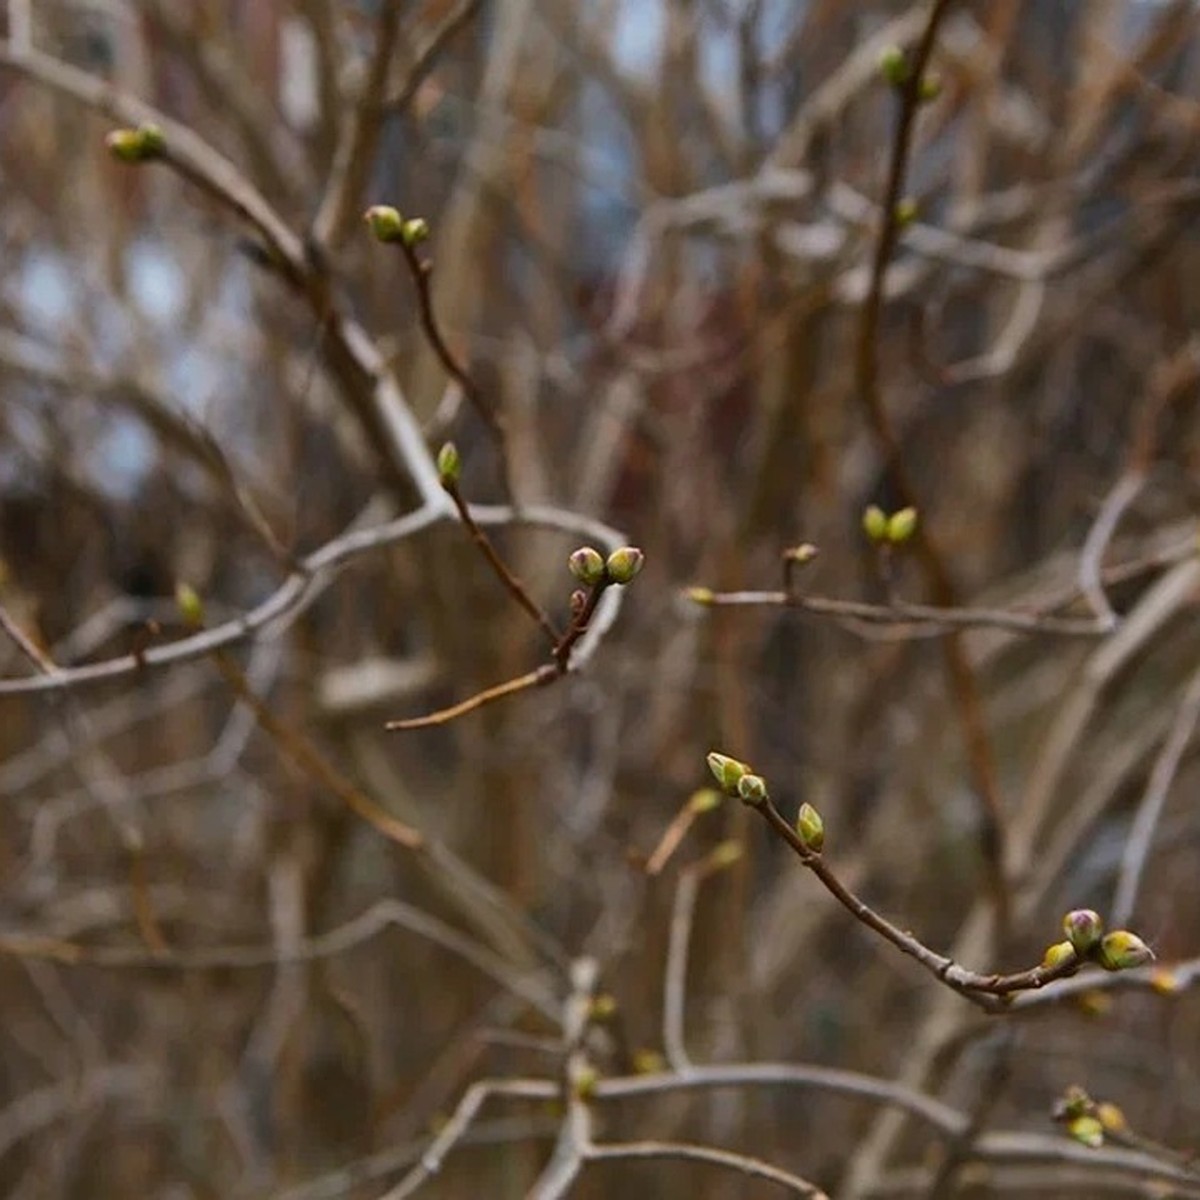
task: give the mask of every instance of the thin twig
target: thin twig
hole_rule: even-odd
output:
[[[151,647],[139,655],[131,654],[78,667],[62,668],[54,674],[0,680],[0,696],[79,688],[207,656],[271,630],[275,632],[291,623],[330,581],[333,572],[367,553],[395,544],[448,519],[448,511],[426,505],[396,520],[364,529],[352,527],[302,559],[298,569],[251,612],[168,644]],[[532,505],[516,510],[508,506],[471,506],[474,519],[483,526],[519,525],[580,535],[613,549],[625,541],[621,533],[598,521],[551,506]],[[615,621],[620,607],[621,588],[610,588],[586,630],[587,638],[573,650],[571,666],[582,666]]]
[[[950,10],[952,0],[933,0],[921,35],[908,59],[906,80],[895,88],[898,104],[895,133],[892,141],[878,235],[871,260],[870,277],[856,336],[855,388],[901,506],[922,507],[904,458],[900,441],[892,425],[880,384],[879,341],[886,275],[902,229],[898,211],[906,180],[918,114],[923,102],[924,77],[942,22]],[[984,812],[981,841],[1000,943],[1006,942],[1009,922],[1006,837],[1003,810],[979,687],[959,636],[949,636],[944,643],[944,663],[949,684],[957,699],[965,746]],[[941,555],[922,520],[912,542],[937,604],[954,608],[957,591]]]
[[[357,100],[343,118],[344,127],[312,230],[314,239],[323,248],[336,250],[348,235],[352,220],[357,219],[385,116],[384,101],[390,68],[399,36],[402,5],[399,0],[386,0],[380,7],[374,47]]]
[[[584,1155],[585,1162],[633,1160],[639,1159],[688,1161],[723,1167],[750,1178],[764,1180],[781,1186],[794,1195],[809,1197],[813,1200],[829,1200],[825,1192],[810,1182],[761,1160],[745,1155],[709,1146],[667,1141],[642,1141],[589,1146]]]
[[[1112,923],[1118,927],[1124,927],[1133,915],[1144,869],[1170,790],[1179,769],[1183,756],[1200,720],[1200,669],[1192,675],[1180,702],[1174,720],[1151,772],[1143,795],[1139,803],[1123,850],[1119,875],[1111,912]]]
[[[667,959],[664,974],[664,993],[662,1026],[664,1051],[669,1065],[678,1072],[686,1072],[692,1065],[687,1052],[684,1031],[687,976],[690,942],[697,898],[702,877],[701,871],[695,866],[680,873],[670,923]]]
[[[1111,628],[1102,618],[1058,617],[1047,613],[1023,612],[1017,610],[946,607],[898,602],[885,605],[807,595],[786,591],[705,592],[701,605],[719,607],[789,607],[813,614],[882,625],[933,625],[951,633],[965,629],[994,628],[1018,633],[1087,638],[1103,637]]]
[[[508,498],[515,501],[516,497],[512,487],[506,429],[499,413],[448,345],[437,318],[433,304],[432,287],[433,264],[405,239],[399,243],[416,290],[420,323],[427,340],[447,373],[458,383],[467,399],[488,428],[496,445]]]
[[[790,823],[783,817],[769,798],[753,806],[765,819],[774,832],[791,848],[803,864],[814,873],[825,887],[855,918],[923,966],[929,973],[987,1012],[1001,1011],[1007,1007],[1009,993],[1040,988],[1053,981],[1074,974],[1082,964],[1073,955],[1055,967],[1039,966],[1012,974],[981,974],[962,967],[951,958],[932,950],[910,933],[896,926],[878,913],[844,884],[820,854],[810,849]]]
[[[453,502],[463,523],[472,539],[507,590],[545,633],[552,647],[557,645],[562,635],[543,608],[534,600],[521,581],[507,566],[484,531],[474,519],[469,507],[456,483],[447,479],[442,485]]]
[[[437,711],[413,718],[389,720],[384,728],[391,731],[409,731],[442,725],[464,716],[496,701],[526,690],[553,683],[561,675],[553,665],[545,664],[523,675],[485,689],[460,702]]]

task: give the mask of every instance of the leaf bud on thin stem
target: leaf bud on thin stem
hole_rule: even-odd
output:
[[[1118,930],[1105,935],[1101,940],[1098,955],[1099,964],[1107,970],[1116,971],[1140,967],[1154,960],[1154,953],[1139,936],[1127,930]]]
[[[1063,932],[1076,952],[1082,957],[1087,956],[1100,942],[1103,932],[1103,923],[1098,913],[1093,910],[1082,909],[1069,912],[1063,917]]]
[[[710,770],[727,795],[738,796],[738,785],[743,776],[750,772],[749,765],[717,752],[710,752],[707,756],[707,763]]]
[[[568,566],[571,573],[576,580],[588,587],[594,587],[606,579],[605,561],[599,551],[588,545],[575,550],[568,558]]]
[[[823,848],[825,838],[823,819],[817,810],[809,802],[804,802],[800,807],[795,824],[796,831],[800,839],[806,848],[814,853],[820,853]]]
[[[446,442],[439,451],[437,458],[437,467],[441,484],[445,487],[458,483],[461,473],[461,462],[459,452],[453,442]]]
[[[628,584],[642,569],[645,557],[643,551],[637,547],[625,546],[613,551],[608,557],[606,565],[608,579],[615,584]]]
[[[368,208],[363,216],[372,234],[378,241],[386,243],[405,241],[404,227],[405,222],[399,211],[394,207],[385,205],[375,205]]]

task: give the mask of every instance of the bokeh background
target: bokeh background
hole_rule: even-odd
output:
[[[262,725],[207,657],[44,694],[0,694],[0,1189],[12,1197],[380,1197],[476,1078],[557,1076],[569,961],[593,955],[614,1005],[592,1049],[605,1075],[646,1069],[663,1053],[664,968],[680,878],[724,841],[743,856],[699,886],[686,977],[686,1049],[695,1062],[789,1061],[848,1068],[930,1091],[991,1129],[1055,1133],[1051,1105],[1071,1082],[1118,1104],[1143,1135],[1184,1152],[1200,1146],[1200,1004],[1191,993],[1105,992],[1004,1022],[981,1017],[849,918],[745,810],[704,814],[659,876],[643,865],[718,747],[755,763],[789,814],[805,798],[825,815],[830,861],[879,910],[980,970],[1036,963],[1067,907],[1110,908],[1135,814],[1179,743],[1132,922],[1166,962],[1200,947],[1200,816],[1193,742],[1200,647],[1192,572],[1199,459],[1200,10],[1192,3],[970,0],[950,4],[932,60],[941,92],[921,109],[907,191],[919,205],[888,274],[876,352],[880,389],[922,517],[961,605],[1090,616],[1079,578],[1099,518],[1114,518],[1103,560],[1112,631],[1091,637],[974,629],[957,640],[969,681],[947,674],[945,631],[757,607],[697,608],[682,589],[778,589],[781,551],[804,540],[821,548],[800,586],[844,601],[937,600],[913,555],[896,555],[887,582],[859,526],[864,506],[905,503],[860,400],[856,348],[897,104],[876,66],[883,47],[917,42],[930,6],[829,0],[255,0],[8,0],[0,73],[0,545],[4,613],[61,667],[103,661],[185,636],[173,593],[186,580],[214,624],[250,610],[282,584],[295,557],[414,507],[413,487],[362,410],[362,381],[338,366],[321,306],[282,281],[255,231],[166,166],[115,163],[103,139],[114,124],[23,63],[54,59],[154,104],[226,156],[318,258],[336,305],[360,323],[433,448],[453,436],[471,502],[546,505],[608,523],[648,559],[586,671],[430,730],[388,734],[385,720],[427,712],[538,665],[545,646],[460,529],[447,522],[353,559],[286,623],[229,651],[277,721],[436,849],[413,854],[354,813]],[[931,1135],[860,1098],[753,1088],[632,1100],[604,1110],[604,1136],[682,1138],[758,1154],[845,1196],[933,1195]],[[523,1196],[550,1155],[559,1120],[555,1104],[497,1101],[422,1195]],[[428,344],[403,256],[370,240],[359,216],[369,202],[427,219],[437,319],[507,428],[507,460]],[[688,1164],[595,1164],[576,1195],[774,1195],[771,1186]],[[567,613],[574,534],[510,523],[494,533],[502,554],[557,620]],[[1001,1162],[949,1182],[951,1195],[1144,1193],[1144,1180]],[[348,209],[329,218],[329,184],[387,21],[394,37],[370,114],[377,137]],[[1010,929],[992,924],[988,855],[997,816],[1009,840]],[[10,638],[0,645],[5,680],[36,673]],[[487,953],[488,971],[454,950],[455,935]]]

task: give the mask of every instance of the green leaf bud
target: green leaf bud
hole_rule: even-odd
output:
[[[886,540],[888,529],[888,517],[878,505],[870,505],[864,511],[862,519],[862,527],[869,540],[875,543],[880,543]]]
[[[1076,952],[1069,941],[1064,941],[1049,946],[1044,955],[1041,966],[1048,969],[1054,969],[1076,958]]]
[[[746,773],[739,778],[737,788],[739,798],[748,805],[755,807],[763,804],[768,798],[768,791],[765,779],[757,774]]]
[[[795,824],[796,831],[800,839],[806,848],[815,853],[820,853],[823,848],[825,835],[823,820],[819,813],[811,804],[804,802],[800,807]]]
[[[1067,1124],[1068,1132],[1073,1139],[1090,1148],[1100,1148],[1104,1141],[1104,1131],[1102,1123],[1097,1117],[1089,1115],[1083,1115],[1074,1118]]]
[[[396,208],[385,205],[374,205],[367,209],[364,216],[372,234],[379,242],[392,243],[404,240],[404,219]]]
[[[733,796],[738,794],[738,786],[742,777],[750,772],[749,765],[717,752],[709,752],[706,760],[710,770],[726,794]]]
[[[1103,923],[1098,913],[1093,910],[1073,910],[1064,916],[1062,925],[1065,936],[1080,957],[1086,957],[1099,944],[1103,931]]]
[[[181,581],[176,584],[175,593],[176,604],[184,623],[190,626],[198,627],[203,625],[205,616],[203,602],[199,594],[190,584]]]
[[[605,560],[599,551],[588,545],[575,550],[568,558],[568,567],[574,578],[586,586],[594,587],[606,579]]]
[[[702,788],[693,793],[688,802],[688,807],[692,813],[699,815],[713,810],[719,806],[724,798],[721,792],[712,788]]]
[[[458,483],[461,472],[461,462],[459,452],[453,442],[446,442],[439,451],[437,457],[437,468],[440,481],[443,487]]]
[[[912,224],[917,218],[919,214],[919,204],[917,200],[911,197],[905,197],[898,201],[894,210],[894,218],[898,227],[902,229]]]
[[[810,543],[803,543],[787,549],[784,553],[785,561],[799,565],[806,565],[813,561],[819,554],[819,548]]]
[[[1098,955],[1098,962],[1107,970],[1116,971],[1140,967],[1154,960],[1154,954],[1141,938],[1127,930],[1118,930],[1105,935],[1101,940]]]
[[[624,546],[612,552],[607,559],[607,576],[611,582],[619,584],[628,584],[642,569],[645,557],[643,551],[636,547]]]
[[[742,843],[736,840],[731,839],[720,842],[708,855],[707,863],[710,869],[716,871],[729,868],[741,859],[744,855],[744,847]]]
[[[134,128],[116,129],[106,135],[105,144],[112,155],[120,161],[133,164],[146,162],[161,157],[166,145],[164,136],[160,127],[150,122]]]
[[[704,606],[711,606],[715,598],[714,593],[710,588],[699,586],[687,588],[684,592],[684,597],[693,603]]]
[[[422,218],[411,218],[403,221],[400,233],[400,239],[406,247],[412,248],[424,241],[430,236],[430,229],[426,220]]]
[[[901,87],[909,80],[911,69],[906,54],[898,45],[892,44],[884,48],[879,57],[878,66],[881,75],[886,82],[894,87]]]
[[[902,545],[911,539],[916,530],[918,522],[918,511],[913,507],[909,506],[901,509],[891,515],[887,522],[887,541],[894,545]]]

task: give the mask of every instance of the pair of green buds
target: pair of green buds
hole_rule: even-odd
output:
[[[768,787],[764,778],[754,772],[748,764],[716,751],[707,754],[707,763],[711,772],[726,795],[737,798],[751,807],[761,807],[769,801]],[[820,854],[824,844],[824,824],[819,812],[806,801],[800,807],[794,826],[795,831],[804,848],[814,854]]]
[[[612,551],[606,558],[592,546],[583,546],[573,552],[568,559],[569,570],[576,580],[587,587],[594,587],[604,584],[629,584],[642,569],[645,558],[643,551],[637,547],[625,546]]]
[[[1067,940],[1049,946],[1043,960],[1043,966],[1054,968],[1073,960],[1094,962],[1106,970],[1117,971],[1140,967],[1153,961],[1155,957],[1148,945],[1137,935],[1127,930],[1116,930],[1105,934],[1102,918],[1093,910],[1082,909],[1069,912],[1063,917],[1063,930]]]
[[[428,223],[422,218],[405,218],[395,207],[384,205],[373,205],[365,211],[364,218],[375,238],[382,243],[400,243],[411,249],[428,238],[430,233]]]

